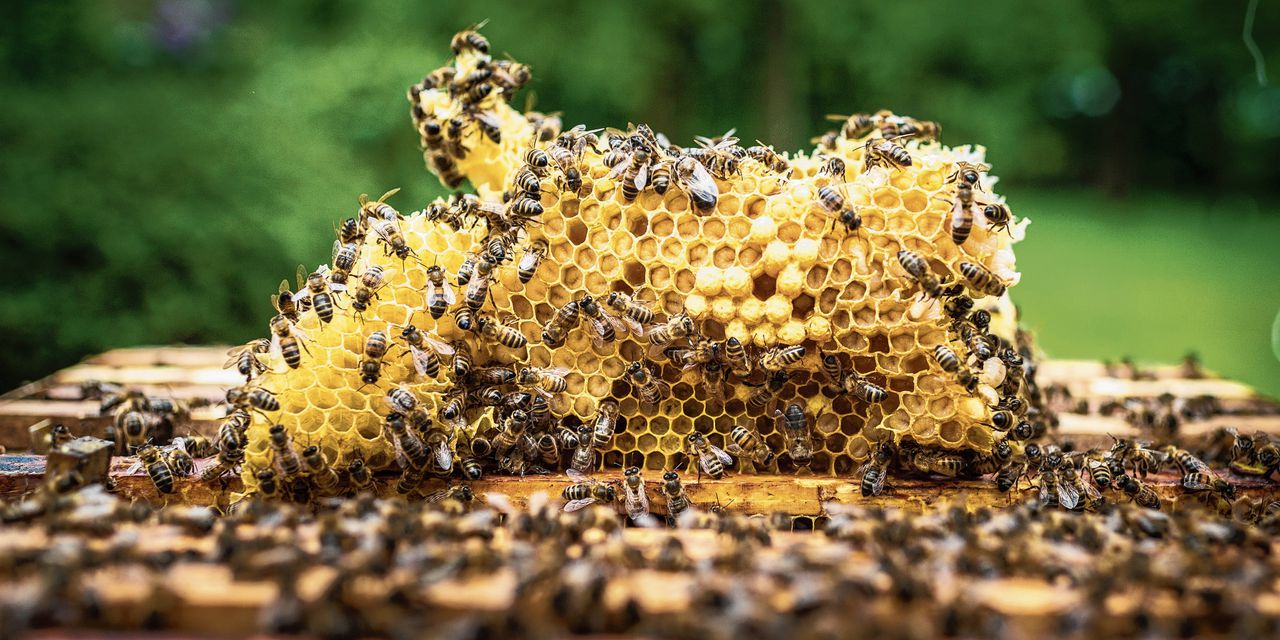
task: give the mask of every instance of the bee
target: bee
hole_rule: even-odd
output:
[[[407,469],[424,470],[430,462],[430,457],[425,444],[413,429],[409,428],[409,415],[394,411],[387,416],[385,423],[387,429],[395,440],[398,461]],[[420,415],[413,419],[420,422],[425,418],[426,422],[430,423],[430,418]]]
[[[353,309],[360,314],[367,310],[372,300],[378,299],[378,290],[384,286],[384,269],[378,265],[370,265],[361,276],[360,283],[356,288],[351,304]]]
[[[165,462],[171,470],[175,476],[186,477],[190,476],[194,473],[195,463],[193,457],[183,446],[175,441],[175,443],[161,450]]]
[[[363,349],[363,356],[359,362],[359,367],[362,383],[367,384],[376,384],[380,378],[381,374],[382,361],[387,352],[389,344],[387,333],[380,331],[374,331],[366,338]]]
[[[274,355],[280,357],[291,369],[300,367],[303,349],[309,351],[302,340],[307,336],[283,314],[278,314],[271,319],[270,326],[272,337],[270,341],[269,351]]]
[[[747,377],[751,374],[752,368],[750,360],[740,340],[735,337],[729,337],[724,343],[723,347],[719,349],[728,365],[731,372],[743,378]]]
[[[460,459],[459,463],[464,477],[470,480],[479,480],[483,475],[483,469],[479,459],[487,443],[479,447],[476,446],[477,441],[483,441],[483,438],[469,438],[464,442],[459,442],[457,453]]]
[[[426,291],[429,311],[432,317],[437,320],[443,316],[448,307],[455,303],[456,299],[452,288],[446,280],[446,274],[443,268],[439,266],[433,266],[426,269],[427,282]],[[472,306],[468,299],[468,306],[473,310],[478,309],[480,305]],[[480,295],[480,304],[483,304],[483,291]],[[470,287],[467,294],[470,295]]]
[[[466,420],[465,413],[467,408],[466,403],[466,395],[464,391],[460,389],[456,389],[447,393],[442,404],[439,409],[438,414],[442,422],[447,424],[456,428],[463,428],[466,424]]]
[[[220,437],[218,441],[218,454],[213,464],[205,469],[200,476],[201,481],[209,481],[221,476],[243,462],[245,457],[242,440],[231,429],[230,437]]]
[[[801,405],[793,403],[787,406],[786,411],[775,410],[774,416],[780,426],[780,430],[784,435],[792,462],[801,467],[807,466],[813,459],[813,436],[808,419]]]
[[[633,465],[625,470],[622,484],[624,492],[624,506],[628,515],[633,521],[641,518],[649,514],[649,501],[640,469]]]
[[[372,223],[373,229],[378,238],[377,242],[385,246],[384,256],[394,254],[404,262],[411,254],[416,257],[416,253],[408,246],[396,222],[383,219],[375,219]]]
[[[541,264],[547,255],[548,247],[546,240],[539,239],[532,242],[525,250],[518,264],[518,277],[521,283],[526,284],[532,280]]]
[[[453,356],[452,367],[454,376],[456,380],[462,380],[468,378],[473,368],[473,363],[472,356],[469,345],[465,341],[459,340],[455,340],[448,344],[452,349]]]
[[[729,452],[737,455],[742,459],[750,459],[758,465],[766,467],[774,462],[775,455],[760,435],[753,430],[737,424],[731,431],[730,438],[731,442],[727,448]]]
[[[958,246],[963,244],[971,234],[974,221],[974,198],[973,185],[963,180],[957,183],[955,190],[955,201],[952,207],[950,233],[952,241]]]
[[[346,476],[352,488],[356,493],[373,490],[376,486],[374,477],[362,457],[357,456],[350,461],[346,467]]]
[[[690,503],[686,495],[678,474],[674,471],[665,471],[663,476],[662,493],[666,501],[668,517],[674,521],[690,508]]]
[[[700,148],[687,150],[686,154],[699,162],[714,176],[721,179],[727,179],[731,176],[739,173],[738,159],[745,157],[747,152],[737,145],[738,140],[732,129],[723,135],[715,138],[696,136],[695,140]]]
[[[253,377],[267,371],[267,365],[260,360],[259,356],[270,352],[273,341],[267,338],[259,338],[242,345],[231,349],[227,352],[228,358],[223,368],[235,368],[237,372],[245,377],[245,382],[249,383]]]
[[[616,166],[611,173],[611,177],[622,176],[620,191],[625,202],[633,202],[637,196],[648,184],[649,177],[650,151],[646,142],[638,136],[633,136],[631,144],[631,151],[627,162]]]
[[[882,134],[887,135],[937,141],[940,137],[941,127],[937,122],[917,120],[913,118],[903,117],[895,119],[891,126],[888,122],[882,125]]]
[[[283,424],[275,424],[269,428],[269,443],[274,455],[274,461],[280,471],[287,479],[301,474],[303,470],[301,461],[292,444],[292,439]]]
[[[955,373],[960,370],[961,363],[955,352],[946,346],[939,344],[934,348],[934,357],[945,372]]]
[[[630,321],[632,331],[638,335],[643,335],[643,326],[654,323],[655,313],[649,302],[637,300],[627,294],[619,292],[611,292],[606,299],[606,304],[625,319]]]
[[[579,300],[572,300],[559,308],[543,327],[542,340],[547,346],[555,348],[563,345],[568,333],[577,326],[580,320]]]
[[[907,273],[912,277],[918,280],[925,278],[930,272],[930,267],[927,261],[919,254],[915,252],[907,250],[900,250],[897,254],[898,261]]]
[[[500,87],[504,88],[504,96],[509,102],[513,93],[528,83],[531,78],[531,71],[527,65],[505,60],[495,61],[494,79]],[[548,125],[530,120],[535,126],[535,130],[540,130]],[[543,120],[554,120],[558,122],[558,118],[543,116]],[[556,125],[557,131],[560,125]]]
[[[1056,472],[1057,484],[1057,497],[1060,506],[1070,510],[1090,505],[1102,497],[1092,483],[1084,481],[1073,463],[1069,460],[1064,460],[1057,468]],[[1088,500],[1082,502],[1082,496]]]
[[[535,218],[543,213],[544,210],[539,200],[533,197],[527,195],[518,197],[508,205],[507,211],[517,218]]]
[[[455,324],[460,330],[473,332],[477,330],[475,320],[474,312],[466,305],[460,305],[454,309],[454,320]]]
[[[580,510],[597,502],[611,505],[617,498],[615,486],[611,483],[605,483],[594,480],[582,473],[573,469],[568,469],[567,474],[574,483],[566,487],[562,492],[562,497],[567,501],[563,508],[564,512],[572,512]]]
[[[958,454],[939,450],[929,450],[916,446],[909,446],[902,450],[903,458],[907,466],[921,473],[938,475],[950,478],[954,478],[960,475],[966,469],[966,460]]]
[[[454,189],[458,188],[465,179],[465,175],[461,173],[455,160],[445,153],[434,153],[427,156],[427,160],[429,167],[434,169],[439,176],[441,181],[447,188]]]
[[[854,139],[861,138],[869,134],[875,129],[882,119],[879,114],[875,115],[859,113],[847,116],[830,114],[825,117],[830,121],[844,121],[839,132],[845,139]]]
[[[1027,463],[1025,458],[1018,458],[1013,463],[1004,467],[997,472],[995,478],[997,489],[1004,494],[1014,488],[1027,471]]]
[[[693,339],[691,347],[674,346],[668,347],[662,351],[673,363],[685,370],[712,364],[718,365],[720,346],[713,341],[703,338]]]
[[[263,388],[245,385],[238,387],[232,387],[226,391],[226,402],[236,408],[251,409],[266,412],[273,412],[279,410],[280,406],[278,400],[273,393]]]
[[[499,120],[489,112],[483,111],[474,111],[471,115],[479,130],[495,144],[501,144],[501,125]],[[483,94],[478,96],[474,102],[478,102],[481,99],[492,89],[492,85],[484,85],[489,88]]]
[[[502,323],[492,316],[487,314],[481,314],[476,320],[479,333],[486,338],[512,349],[519,349],[527,346],[527,339],[519,329],[509,325],[514,318],[510,318],[507,322]]]
[[[160,449],[152,445],[147,445],[140,448],[137,453],[139,463],[144,469],[158,491],[164,494],[170,494],[175,492],[175,482],[173,473]]]
[[[569,468],[585,474],[594,466],[596,451],[594,444],[594,437],[593,428],[584,424],[579,426],[574,436],[576,442],[569,463]]]
[[[548,167],[551,159],[548,153],[536,147],[532,147],[525,152],[522,159],[526,166],[530,168],[537,175],[544,175]]]
[[[586,295],[579,299],[578,309],[586,317],[591,328],[593,341],[599,347],[616,340],[618,331],[613,324],[617,322],[625,329],[625,325],[612,316],[603,313],[599,304],[592,296]]]
[[[459,32],[454,35],[451,41],[451,48],[454,54],[458,55],[467,50],[473,50],[482,54],[487,54],[489,51],[489,42],[477,32],[488,22],[486,20],[465,30]]]
[[[557,165],[560,170],[560,179],[563,183],[562,187],[566,192],[577,193],[582,187],[581,176],[578,164],[578,154],[563,144],[564,133],[561,138],[547,148],[546,153]]]
[[[515,382],[522,386],[533,389],[547,396],[565,391],[567,387],[567,382],[564,377],[571,371],[567,368],[556,368],[544,369],[533,367],[527,367],[517,372]]]
[[[1145,478],[1149,472],[1158,470],[1162,461],[1158,453],[1147,448],[1140,444],[1128,439],[1117,439],[1113,438],[1114,442],[1109,455],[1114,459],[1118,459],[1140,477]]]
[[[892,443],[885,441],[877,444],[870,459],[859,470],[860,479],[859,483],[861,495],[865,497],[878,496],[882,492],[888,475],[889,465],[893,458],[894,450]]]
[[[644,402],[651,405],[656,405],[670,395],[670,388],[667,383],[656,378],[642,362],[633,362],[627,367],[626,372],[639,398]]]
[[[417,408],[418,400],[408,388],[403,384],[399,386],[391,389],[387,392],[385,399],[391,411],[403,414],[408,414]]]
[[[1016,424],[1016,417],[1014,412],[1009,410],[997,410],[992,413],[990,425],[996,430],[1002,432],[1007,431]]]
[[[310,479],[323,493],[336,493],[340,483],[340,479],[337,473],[331,466],[327,457],[317,445],[311,445],[302,450],[302,459],[305,465]]]
[[[457,275],[457,283],[459,287],[466,286],[474,274],[478,260],[478,256],[473,253],[469,253],[460,266]]]
[[[862,401],[871,404],[877,404],[884,401],[888,396],[887,391],[882,387],[872,383],[859,375],[852,372],[844,380],[842,386],[843,391],[852,395]]]
[[[699,471],[699,476],[704,473],[715,479],[722,479],[725,474],[725,467],[734,464],[733,458],[722,450],[706,440],[705,436],[698,432],[694,431],[686,438],[689,448],[697,459]]]
[[[1092,456],[1084,457],[1085,468],[1088,470],[1091,480],[1101,489],[1105,489],[1111,486],[1114,476],[1110,465],[1104,460]]]
[[[785,174],[789,172],[790,166],[786,159],[779,155],[772,146],[763,143],[757,140],[757,145],[750,147],[746,149],[746,155],[750,157],[774,172],[780,174]]]
[[[1119,475],[1117,479],[1117,486],[1136,503],[1143,507],[1160,511],[1161,503],[1158,494],[1146,484],[1129,475]]]
[[[758,363],[764,371],[778,371],[799,362],[806,353],[806,348],[802,345],[775,347],[763,353],[760,357]]]
[[[513,183],[518,192],[524,194],[533,199],[539,199],[541,194],[541,178],[529,166],[525,165],[518,170],[513,179]]]
[[[963,294],[947,298],[944,307],[944,312],[952,321],[952,327],[953,329],[968,316],[974,305],[973,299]]]
[[[705,212],[711,211],[715,208],[719,194],[718,187],[711,175],[704,166],[692,157],[684,156],[675,162],[673,172],[676,184],[687,193],[695,207],[700,211]]]
[[[658,346],[666,345],[676,340],[692,335],[697,331],[691,318],[685,314],[681,313],[668,319],[667,323],[646,331],[645,336],[651,345]]]
[[[499,456],[504,456],[514,448],[524,434],[529,424],[528,415],[522,410],[514,410],[502,424],[501,428],[493,441],[494,452]]]
[[[279,496],[281,488],[273,469],[268,467],[256,469],[253,473],[255,479],[257,483],[257,493],[264,498],[273,499]]]
[[[984,206],[983,210],[983,214],[989,225],[989,229],[993,232],[997,232],[1003,230],[1012,235],[1009,231],[1009,226],[1012,220],[1012,214],[1008,206],[1002,203],[989,203]]]
[[[206,437],[197,435],[189,435],[187,436],[181,436],[173,440],[173,444],[180,447],[191,456],[194,458],[206,458],[216,455],[217,450],[213,443]]]
[[[747,405],[753,409],[762,409],[771,403],[778,394],[789,379],[789,375],[786,370],[780,370],[772,373],[766,380],[765,384],[759,386],[748,398]]]
[[[537,437],[536,443],[538,454],[543,464],[555,469],[560,463],[560,456],[559,441],[552,433],[544,433]]]
[[[376,200],[369,201],[367,194],[362,194],[358,197],[360,226],[364,228],[369,226],[372,222],[379,220],[395,223],[401,218],[399,212],[385,202],[398,192],[400,188],[395,188],[386,192]]]
[[[422,411],[422,418],[425,418],[425,427],[420,428],[420,432],[425,432],[424,443],[432,462],[434,471],[442,475],[447,475],[452,472],[454,459],[451,443],[453,432],[443,427],[432,427],[430,418]]]
[[[444,128],[436,117],[425,113],[418,121],[418,130],[422,139],[423,146],[429,150],[439,150],[443,148],[444,144]]]
[[[304,295],[309,299],[311,306],[322,323],[327,323],[333,320],[335,306],[338,307],[329,289],[326,277],[321,271],[314,271],[304,277],[307,289]],[[303,268],[299,266],[298,274],[299,282],[303,281]]]
[[[468,282],[464,297],[467,306],[473,311],[477,311],[482,307],[488,292],[495,264],[482,257],[476,265],[476,270]]]
[[[1229,499],[1234,499],[1236,494],[1233,485],[1210,472],[1194,472],[1183,475],[1180,483],[1184,489],[1195,492],[1202,491],[1210,491],[1218,493]]]
[[[908,167],[912,165],[912,159],[909,153],[900,145],[888,138],[869,138],[864,144],[865,163],[863,171],[866,172],[877,166],[882,166],[888,169]]]
[[[669,159],[661,158],[652,163],[652,167],[649,171],[649,180],[655,192],[660,195],[664,195],[669,189],[671,183],[672,167],[672,163]]]
[[[363,243],[364,239],[363,232],[358,221],[354,218],[347,218],[342,223],[335,231],[338,245],[359,245]]]
[[[1007,286],[993,273],[982,265],[962,261],[959,265],[959,270],[970,286],[975,292],[996,297],[1003,296]]]
[[[411,355],[415,369],[419,375],[434,377],[438,376],[440,369],[440,355],[451,356],[455,354],[453,346],[425,333],[415,326],[411,324],[401,330],[401,337],[408,346],[406,352]]]
[[[298,301],[294,294],[290,292],[288,280],[282,280],[278,289],[278,293],[271,296],[272,306],[277,310],[278,314],[283,316],[296,323],[301,319],[301,312],[298,305]]]

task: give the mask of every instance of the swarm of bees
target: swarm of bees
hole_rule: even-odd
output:
[[[302,269],[275,292],[268,335],[232,350],[227,365],[246,377],[227,397],[231,412],[210,477],[237,471],[251,492],[266,486],[280,497],[306,501],[349,492],[370,473],[397,474],[396,489],[411,495],[429,478],[634,468],[712,476],[758,471],[853,475],[891,450],[895,468],[951,471],[952,460],[988,469],[999,451],[1039,439],[1052,423],[1034,379],[1033,348],[1015,334],[1005,290],[1017,281],[1011,246],[1023,228],[995,193],[980,150],[942,147],[937,124],[887,113],[851,116],[811,154],[786,155],[761,142],[744,147],[734,130],[681,146],[642,122],[622,129],[564,125],[561,115],[513,110],[513,98],[531,78],[527,65],[492,57],[487,39],[474,28],[453,39],[454,62],[427,75],[407,93],[428,166],[447,187],[474,186],[402,214],[393,189],[376,199],[361,195],[354,213],[336,225],[331,264]]]

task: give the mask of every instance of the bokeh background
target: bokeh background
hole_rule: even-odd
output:
[[[0,386],[7,389],[106,348],[141,344],[236,342],[267,333],[271,292],[298,264],[328,261],[333,222],[354,212],[357,194],[403,187],[393,205],[412,211],[445,191],[425,172],[409,120],[404,89],[444,61],[452,32],[483,19],[496,51],[533,65],[536,106],[597,127],[647,121],[679,142],[736,126],[740,137],[797,150],[828,127],[823,115],[886,108],[942,123],[947,144],[983,143],[1015,212],[1034,221],[1018,251],[1025,282],[1014,290],[1027,322],[1051,356],[1175,361],[1195,349],[1208,367],[1280,396],[1280,366],[1271,337],[1280,297],[1280,2],[1261,1],[1253,31],[1272,76],[1263,84],[1242,35],[1248,0],[1197,4],[1149,0],[1036,3],[1019,0],[899,3],[657,0],[533,2],[369,2],[358,0],[69,0],[11,5],[0,27],[0,246],[6,276],[0,279]]]

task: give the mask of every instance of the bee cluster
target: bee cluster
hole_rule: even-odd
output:
[[[1016,332],[1006,289],[1018,281],[1011,245],[1024,231],[995,193],[980,148],[942,146],[937,125],[884,112],[849,117],[810,154],[782,155],[763,144],[742,148],[732,132],[682,148],[642,123],[623,131],[563,127],[558,116],[517,112],[508,103],[529,78],[527,66],[491,58],[483,35],[467,30],[453,40],[454,61],[409,89],[412,114],[429,166],[451,188],[468,178],[477,193],[457,193],[404,216],[383,198],[367,200],[338,229],[331,264],[299,272],[296,292],[282,282],[268,339],[256,340],[228,354],[247,384],[228,393],[234,424],[218,437],[222,471],[238,467],[250,489],[272,480],[297,500],[335,494],[368,470],[399,469],[398,489],[411,494],[423,477],[636,467],[654,471],[689,467],[718,478],[730,469],[846,475],[900,447],[909,469],[948,476],[990,472],[1002,450],[1018,452],[1052,423],[1040,403],[1030,342]],[[323,475],[322,487],[298,452],[306,447]]]
[[[254,621],[263,633],[303,633],[324,637],[430,634],[443,637],[550,637],[605,633],[685,638],[958,637],[1272,636],[1280,630],[1280,612],[1274,604],[1280,568],[1269,549],[1280,528],[1280,501],[1262,505],[1244,522],[1191,508],[1168,513],[1120,504],[1099,513],[1071,514],[1043,509],[1034,501],[999,510],[941,503],[920,513],[878,508],[835,509],[811,535],[788,533],[789,518],[719,514],[711,504],[688,508],[677,531],[625,531],[612,511],[598,506],[567,514],[544,496],[517,510],[499,495],[475,496],[462,486],[444,490],[426,501],[380,500],[368,494],[344,501],[321,501],[314,509],[251,497],[224,518],[205,507],[152,508],[145,503],[126,503],[95,487],[70,494],[44,494],[45,513],[31,525],[10,525],[0,532],[0,575],[11,588],[0,590],[0,630],[8,636],[48,627],[200,630],[246,635]]]

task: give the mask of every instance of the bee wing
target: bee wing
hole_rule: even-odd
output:
[[[436,353],[445,356],[453,356],[457,350],[450,344],[441,340],[435,338],[429,335],[424,335],[424,339],[432,348]]]
[[[643,190],[648,183],[649,165],[647,164],[642,165],[638,171],[634,182],[637,190]]]
[[[646,329],[644,325],[628,316],[623,316],[622,319],[627,326],[631,333],[638,337],[644,337]]]
[[[456,298],[453,289],[449,283],[446,281],[442,284],[443,296],[447,304],[452,305],[456,303]]]
[[[603,320],[594,318],[590,318],[592,329],[592,341],[595,346],[601,348],[605,347],[608,343],[604,338],[604,328],[605,324]]]
[[[558,377],[566,377],[571,371],[571,369],[567,367],[557,367],[543,370],[542,374]]]
[[[290,331],[292,335],[300,340],[309,340],[308,334],[295,323],[291,323]]]
[[[1095,501],[1101,499],[1101,493],[1096,487],[1093,482],[1084,482],[1085,493],[1087,498],[1091,501]]]
[[[733,464],[733,458],[723,450],[713,445],[708,445],[713,454],[726,464]]]
[[[574,512],[582,509],[596,502],[595,497],[589,497],[587,498],[570,501],[565,504],[563,508],[564,512]]]
[[[1039,499],[1042,504],[1048,503],[1049,498],[1053,496],[1053,487],[1050,481],[1046,481],[1043,473],[1040,478],[1039,489]]]
[[[628,153],[621,161],[614,165],[608,176],[609,179],[615,179],[623,173],[630,164],[630,157]]]
[[[650,509],[650,505],[646,490],[642,482],[638,492],[638,504],[643,515],[647,515]],[[639,517],[633,514],[632,514],[633,521]]]
[[[705,200],[714,200],[718,198],[718,187],[709,173],[704,166],[700,163],[695,162],[687,183],[687,187],[697,198]]]
[[[573,468],[566,469],[566,474],[570,480],[576,483],[585,482],[589,482],[590,478],[583,473]]]
[[[344,292],[348,290],[348,286],[344,283],[336,283],[330,282],[328,286],[332,291],[337,292]]]
[[[1070,483],[1065,481],[1059,476],[1057,480],[1057,490],[1059,503],[1064,507],[1068,509],[1073,509],[1079,504],[1080,496],[1076,488]]]
[[[444,488],[432,492],[424,496],[424,500],[429,503],[438,503],[447,497],[450,493],[450,488]]]
[[[438,444],[435,454],[435,460],[440,469],[446,472],[452,470],[453,462],[453,453],[447,443]]]
[[[307,290],[306,286],[308,273],[304,266],[304,265],[299,264],[296,270],[297,287],[299,292]]]
[[[726,447],[727,451],[735,455],[739,455],[740,456],[745,454],[745,450],[741,446],[736,443],[729,443]]]
[[[616,334],[625,335],[630,331],[630,326],[617,317],[609,314],[602,314],[602,316],[613,328]]]

